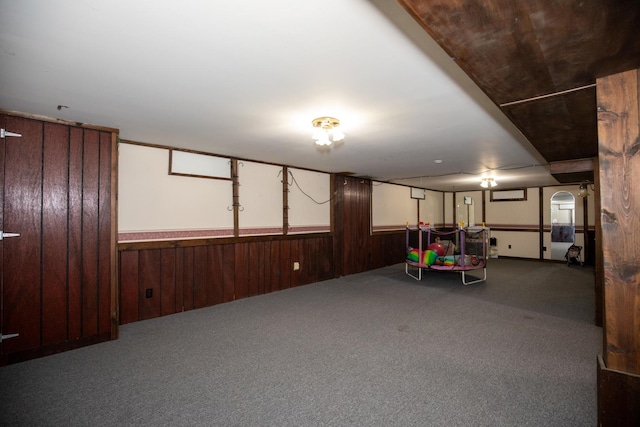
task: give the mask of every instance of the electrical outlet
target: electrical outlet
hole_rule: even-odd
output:
[[[300,265],[299,262],[294,262],[293,265],[293,269],[294,271],[298,271],[300,269]]]
[[[148,298],[152,298],[153,294],[153,289],[151,288],[147,288],[145,291],[145,297]]]

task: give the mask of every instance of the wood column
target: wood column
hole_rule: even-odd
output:
[[[598,365],[598,406],[599,425],[637,425],[640,421],[640,326],[640,111],[639,106],[640,70],[632,70],[597,80],[598,127],[599,141],[599,175],[601,190],[601,222],[602,252],[604,267],[604,348],[603,358]]]
[[[597,213],[601,212],[601,189],[599,175],[599,159],[594,157],[594,211],[595,243],[594,260],[595,266],[594,270],[595,278],[595,303],[596,301],[595,322],[596,326],[603,327],[603,309],[604,301],[603,297],[604,277],[604,263],[602,251],[602,237],[601,216]]]

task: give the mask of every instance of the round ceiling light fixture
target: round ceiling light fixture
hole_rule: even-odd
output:
[[[345,138],[345,134],[338,129],[337,129],[340,125],[340,121],[332,117],[324,116],[316,118],[312,121],[312,125],[316,128],[312,137],[316,144],[320,146],[328,146],[335,142],[341,141]]]
[[[492,188],[496,186],[497,186],[497,182],[492,177],[488,177],[486,178],[482,178],[481,184],[480,184],[482,188]]]

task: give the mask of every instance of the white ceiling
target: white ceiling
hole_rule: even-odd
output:
[[[447,191],[476,190],[483,174],[496,177],[501,189],[555,184],[542,157],[498,109],[394,0],[275,0],[271,1],[149,0],[0,0],[0,108],[117,128],[124,139],[332,172],[351,172],[356,175]],[[313,118],[328,115],[340,118],[346,141],[326,152],[316,148],[311,139]]]

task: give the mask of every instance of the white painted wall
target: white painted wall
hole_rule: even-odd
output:
[[[425,190],[425,199],[419,201],[420,216],[419,221],[424,223],[435,224],[443,224],[443,193],[429,190]]]
[[[118,220],[119,232],[214,229],[233,229],[233,212],[229,209],[233,202],[231,181],[168,175],[168,149],[121,143],[119,147],[119,199]],[[550,199],[553,194],[562,189],[576,195],[575,224],[580,229],[583,224],[583,199],[577,197],[578,185],[544,187],[541,201],[538,188],[528,188],[526,201],[490,201],[490,190],[485,191],[484,221],[498,241],[498,250],[500,255],[535,259],[539,258],[539,205],[543,204],[543,220],[545,228],[550,228]],[[415,224],[420,221],[449,227],[454,225],[454,198],[457,206],[463,206],[464,195],[472,197],[474,204],[474,223],[479,226],[483,220],[482,191],[456,193],[425,190],[425,200],[412,199],[410,187],[385,183],[374,182],[372,188],[372,223],[375,228],[404,228],[405,223]],[[282,166],[242,161],[238,168],[239,180],[239,201],[243,209],[239,214],[240,228],[282,227]],[[291,229],[309,227],[326,231],[330,230],[331,198],[330,174],[291,168],[289,192],[289,225]],[[588,199],[589,226],[595,223],[593,193]],[[550,248],[550,233],[543,234],[543,246]],[[583,233],[576,233],[576,244],[584,247]],[[510,228],[515,230],[496,230],[491,227]],[[544,257],[550,259],[550,250],[546,250]]]
[[[332,200],[330,178],[330,174],[310,171],[292,168],[289,168],[289,191],[288,195],[289,205],[289,209],[288,214],[290,227],[319,227],[318,231],[323,230],[328,231],[330,227],[331,204]],[[291,232],[294,233],[296,229],[292,229]]]
[[[118,233],[165,231],[212,230],[233,230],[233,194],[232,181],[215,179],[169,175],[169,149],[125,143],[119,143],[119,197],[118,224]],[[283,207],[282,166],[246,161],[238,161],[239,226],[241,234],[256,234],[256,229],[267,230],[258,233],[279,233],[283,225]],[[330,189],[330,174],[290,168],[289,203],[289,226],[294,227],[305,227],[301,232],[330,231],[331,194]]]
[[[539,192],[538,188],[527,188],[527,200],[523,201],[491,201],[490,190],[486,190],[485,194],[486,206],[486,223],[496,226],[528,226],[539,227]]]
[[[456,219],[458,224],[463,220],[466,226],[473,225],[481,225],[483,221],[482,216],[482,191],[472,191],[468,192],[459,192],[455,194],[456,214]],[[470,197],[472,201],[472,205],[465,205],[464,200],[465,197]]]
[[[491,237],[496,238],[499,256],[504,256],[539,259],[539,233],[535,232],[505,231],[501,231],[491,230]]]
[[[411,199],[411,188],[406,186],[377,182],[373,182],[372,191],[372,225],[374,230],[381,228],[397,229],[404,228],[407,222],[414,225],[417,221],[417,210],[418,204],[417,199]]]
[[[454,212],[453,207],[454,193],[446,192],[448,193],[444,193],[444,198],[443,202],[444,206],[444,211],[443,226],[450,227],[454,226]]]
[[[232,205],[232,181],[178,176],[168,174],[169,150],[123,143],[119,143],[118,198],[118,224],[119,232],[137,231],[186,230],[220,228],[220,229],[233,228],[233,214],[227,208]]]
[[[239,215],[239,222],[240,234],[254,234],[252,232],[244,233],[243,230],[254,228],[262,228],[283,227],[282,217],[283,189],[281,180],[283,168],[278,166],[245,161],[238,161],[238,181],[240,185],[238,191],[240,204]]]

